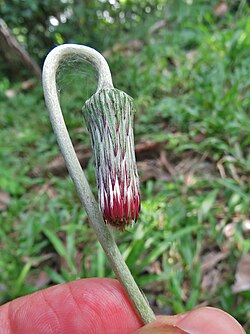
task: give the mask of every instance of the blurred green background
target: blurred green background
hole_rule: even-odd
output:
[[[135,135],[138,166],[141,180],[142,210],[138,221],[134,227],[116,235],[119,247],[139,286],[143,289],[156,313],[170,314],[191,309],[200,305],[217,306],[230,313],[250,332],[250,214],[249,210],[250,192],[249,180],[250,168],[250,109],[250,10],[248,1],[149,1],[129,1],[25,0],[0,0],[0,160],[0,303],[48,286],[84,277],[113,277],[110,267],[81,207],[75,189],[64,167],[55,138],[50,125],[41,87],[40,72],[46,54],[56,45],[69,42],[89,45],[104,54],[110,65],[115,87],[125,91],[134,98],[137,111],[135,122]],[[67,125],[93,191],[97,195],[94,165],[91,153],[89,137],[82,119],[81,108],[87,98],[96,90],[96,75],[88,66],[76,59],[62,64],[58,81],[59,93]]]

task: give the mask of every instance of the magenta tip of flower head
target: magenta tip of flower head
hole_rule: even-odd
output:
[[[118,184],[118,177],[116,179],[114,187],[112,187],[101,193],[101,189],[99,187],[99,194],[101,211],[102,211],[105,222],[115,227],[120,230],[124,230],[126,226],[131,225],[136,222],[139,214],[140,208],[140,194],[137,188],[128,187],[124,187],[124,184]]]

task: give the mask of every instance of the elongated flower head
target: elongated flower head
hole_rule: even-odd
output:
[[[91,136],[92,147],[94,152],[96,167],[96,173],[98,188],[99,203],[105,222],[122,230],[128,225],[137,220],[140,209],[140,202],[139,181],[136,164],[135,157],[133,126],[134,115],[133,100],[125,93],[114,88],[103,89],[94,94],[85,104],[83,108],[83,113],[88,130]]]

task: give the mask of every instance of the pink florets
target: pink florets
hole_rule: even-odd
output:
[[[114,184],[110,183],[107,190],[103,187],[99,187],[99,194],[100,206],[104,216],[104,220],[110,224],[122,230],[128,225],[136,221],[140,210],[140,194],[138,190],[135,186],[130,184],[128,185],[124,182],[123,182],[116,176]]]

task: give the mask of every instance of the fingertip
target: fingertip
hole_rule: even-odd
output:
[[[186,313],[182,314],[177,317],[176,326],[181,329],[191,334],[216,334],[220,333],[235,334],[245,334],[244,330],[237,320],[227,313],[217,308],[209,307],[203,307]]]
[[[173,316],[158,316],[155,321],[143,327],[135,332],[135,334],[161,334],[165,333],[172,334],[225,334],[245,334],[244,330],[238,322],[232,316],[225,312],[219,309],[210,307],[203,307],[192,311]]]

